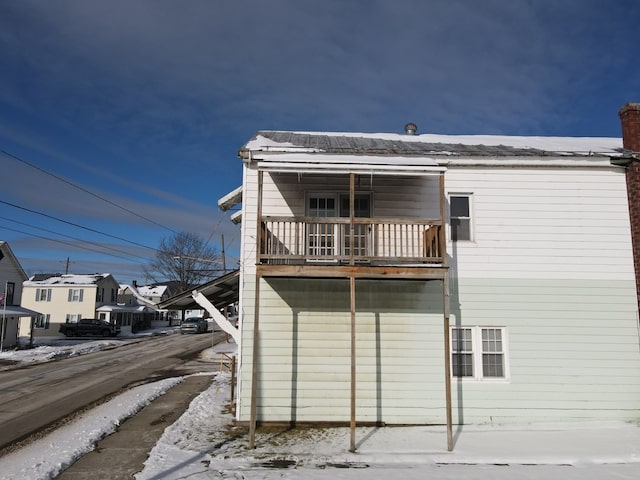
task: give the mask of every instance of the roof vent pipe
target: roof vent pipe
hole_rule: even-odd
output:
[[[405,134],[408,135],[415,135],[417,131],[417,125],[413,123],[407,123],[404,128],[405,130]]]

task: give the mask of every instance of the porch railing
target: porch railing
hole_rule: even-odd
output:
[[[349,218],[301,217],[278,217],[270,216],[262,218],[259,257],[262,264],[299,264],[309,262],[334,263],[366,263],[378,265],[393,264],[442,264],[441,228],[443,224],[438,220],[406,219],[354,218],[352,224]]]

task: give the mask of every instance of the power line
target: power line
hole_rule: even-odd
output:
[[[11,222],[26,226],[57,235],[74,240],[90,244],[100,248],[104,248],[120,253],[145,260],[145,261],[149,260],[147,258],[114,248],[107,245],[102,245],[98,243],[91,241],[82,239],[47,229],[23,222],[11,219],[6,217],[0,216],[0,218]]]
[[[44,169],[0,148],[0,152],[13,159],[31,167],[62,182],[67,184],[105,202],[128,213],[162,228],[170,231],[175,234],[178,234],[179,232],[135,212],[88,190]]]
[[[116,239],[138,246],[151,250],[158,252],[158,250],[154,248],[120,237],[103,232],[68,221],[59,218],[40,212],[5,201],[1,200],[0,199],[0,203],[19,209],[61,222],[69,225],[106,236]]]
[[[70,243],[65,241],[46,237],[23,231],[4,226],[0,226],[0,229],[3,229],[19,233],[38,238],[45,240],[54,242],[59,243],[73,247],[95,252],[101,254],[110,256],[132,262],[141,264],[144,262],[133,261],[129,258],[97,250],[87,247]]]

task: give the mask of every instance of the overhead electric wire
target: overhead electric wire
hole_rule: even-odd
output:
[[[157,252],[158,250],[155,248],[144,245],[127,239],[103,232],[68,221],[59,218],[21,206],[2,200],[0,200],[0,203],[32,213],[39,215],[79,228],[106,236],[116,239]]]
[[[26,226],[57,235],[67,238],[96,246],[96,247],[108,249],[122,254],[127,255],[148,261],[148,259],[144,257],[111,247],[107,245],[103,245],[89,240],[85,240],[58,232],[23,222],[11,219],[6,217],[0,216],[0,218],[11,222]]]
[[[170,231],[175,234],[178,234],[179,232],[135,212],[88,190],[44,169],[0,148],[0,152],[13,159],[31,167],[62,182],[80,190],[113,206],[155,225]]]
[[[8,227],[4,226],[0,226],[1,229],[3,229],[23,234],[31,236],[45,240],[54,242],[59,243],[73,247],[95,252],[101,254],[110,256],[132,262],[141,264],[144,262],[134,261],[130,259],[117,255],[92,249],[91,248],[73,244],[62,240],[54,239],[15,229]]]

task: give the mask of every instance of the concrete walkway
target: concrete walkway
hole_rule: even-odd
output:
[[[135,415],[124,422],[117,431],[100,441],[95,450],[85,455],[56,478],[60,480],[129,480],[134,478],[134,474],[142,470],[149,452],[155,445],[167,426],[175,422],[186,410],[193,399],[212,384],[213,377],[208,375],[187,376],[183,381],[157,398]]]

